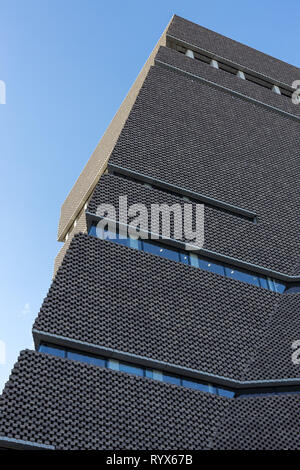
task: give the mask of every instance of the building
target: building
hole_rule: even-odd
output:
[[[58,237],[64,244],[55,261],[56,274],[33,328],[36,351],[22,351],[1,397],[0,430],[1,447],[70,449],[300,449],[300,366],[298,356],[300,291],[299,234],[300,198],[298,191],[300,171],[300,107],[293,102],[293,82],[300,79],[299,69],[174,15],[89,161],[62,206]],[[97,237],[98,206],[103,203],[117,205],[119,195],[127,195],[129,204],[201,204],[205,206],[205,244],[194,253],[185,250],[184,243],[173,239],[156,243],[126,239],[104,240]]]

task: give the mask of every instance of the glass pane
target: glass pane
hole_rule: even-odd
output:
[[[153,373],[152,369],[146,369],[145,372],[145,377],[149,378],[153,378]]]
[[[217,388],[210,384],[207,386],[209,387],[209,391],[210,393],[217,394]]]
[[[210,260],[207,260],[198,256],[198,264],[199,268],[218,274],[223,275],[225,275],[225,273],[223,265],[217,262],[214,262]]]
[[[104,358],[94,357],[90,357],[90,363],[94,365],[102,367],[106,367],[106,360]]]
[[[283,293],[285,290],[285,284],[283,282],[277,281],[274,280],[275,290],[278,293]]]
[[[159,371],[155,370],[151,371],[153,372],[153,379],[161,381],[163,380],[163,373]]]
[[[208,384],[202,384],[195,381],[183,379],[182,381],[182,385],[186,387],[195,389],[200,391],[207,392],[209,391],[209,387]]]
[[[181,381],[180,377],[175,376],[163,373],[163,381],[168,383],[177,385],[181,385]]]
[[[125,372],[133,374],[140,376],[144,376],[144,369],[140,367],[124,363],[120,363],[119,368],[119,370]]]
[[[226,276],[240,281],[255,285],[259,287],[259,280],[257,276],[242,270],[238,269],[234,267],[225,267],[225,272]]]
[[[225,396],[223,397],[233,398],[235,394],[234,393],[233,391],[228,390],[220,388],[218,388],[217,391],[219,396]]]
[[[101,224],[96,222],[93,222],[92,226],[90,227],[89,234],[101,239],[106,239],[108,231],[107,226],[107,224],[103,229]]]
[[[186,264],[190,264],[189,253],[187,252],[179,252],[179,256],[180,262]]]
[[[78,361],[87,363],[91,363],[91,357],[85,354],[77,353],[76,352],[68,351],[67,354],[67,358],[70,359]]]
[[[96,229],[96,225],[97,225],[94,221],[91,226],[89,231],[89,235],[95,236],[95,237],[97,236]]]
[[[279,281],[273,280],[275,279],[267,278],[269,287],[270,290],[279,293],[283,293],[285,289],[285,284]]]
[[[192,253],[190,253],[190,262],[191,266],[197,267],[197,268],[199,267],[198,256],[196,254]]]
[[[116,232],[108,230],[105,230],[105,237],[106,239],[122,245],[129,246],[130,246],[130,241],[128,237],[127,236],[126,231],[122,230],[121,231],[116,233]]]
[[[129,241],[129,245],[132,249],[133,248],[140,250],[142,249],[141,246],[141,241],[140,239],[136,239],[130,238]]]
[[[110,369],[115,370],[119,370],[119,361],[111,359],[110,358],[107,362],[107,367]]]
[[[58,357],[66,357],[66,352],[64,349],[56,347],[49,346],[47,345],[41,344],[39,348],[39,351],[44,353],[51,354]]]
[[[103,232],[102,230],[101,238],[102,238],[117,242],[118,236],[116,232],[108,229],[107,225],[104,230]]]
[[[263,277],[259,277],[260,287],[264,288],[269,290],[269,285],[267,279],[268,278]]]
[[[284,291],[287,293],[291,293],[291,294],[295,293],[299,293],[300,291],[300,286],[298,285],[291,285],[293,286],[289,287]]]
[[[144,240],[142,243],[144,251],[169,259],[176,261],[179,261],[179,254],[177,250],[171,248],[167,248],[163,245],[156,244],[149,241]]]

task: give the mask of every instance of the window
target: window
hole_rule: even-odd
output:
[[[207,384],[202,384],[195,381],[187,380],[188,379],[183,379],[182,381],[182,385],[186,387],[195,389],[201,391],[205,392],[209,392],[209,385]]]
[[[286,286],[283,282],[260,275],[247,270],[227,265],[215,260],[209,259],[200,255],[172,247],[158,241],[135,239],[129,237],[125,238],[120,237],[119,233],[109,232],[107,229],[103,231],[97,229],[95,221],[89,230],[89,234],[101,238],[105,238],[116,243],[147,252],[167,259],[185,264],[227,277],[278,293],[284,293]]]
[[[179,253],[177,249],[168,248],[162,244],[156,244],[150,241],[143,240],[142,243],[142,249],[147,252],[175,261],[180,261],[179,257]]]
[[[86,354],[78,351],[42,343],[39,347],[40,352],[48,354],[94,365],[143,377],[164,382],[166,383],[184,387],[229,398],[238,397],[243,397],[269,395],[276,395],[286,393],[300,393],[300,386],[286,386],[270,387],[263,389],[259,388],[234,390],[227,389],[213,385],[212,383],[203,383],[196,380],[155,369],[149,369],[132,363],[116,360],[111,358],[107,359],[102,357],[90,354]]]
[[[173,375],[165,374],[164,372],[163,377],[163,381],[167,383],[178,385],[181,385],[181,381],[180,377],[178,377]]]
[[[293,92],[287,89],[279,87],[271,82],[265,79],[260,78],[250,73],[245,73],[239,70],[235,64],[229,65],[211,58],[209,55],[204,55],[204,52],[200,53],[192,50],[185,46],[171,42],[168,42],[168,47],[170,47],[181,53],[186,55],[186,56],[209,64],[213,67],[217,69],[219,68],[224,71],[228,72],[237,76],[241,78],[252,82],[258,85],[273,91],[274,92],[279,95],[283,95],[287,97],[291,98]]]
[[[200,257],[198,257],[198,267],[207,271],[213,272],[213,273],[222,275],[224,276],[225,274],[223,265],[214,261],[205,259]]]
[[[56,356],[61,357],[66,357],[66,351],[63,349],[58,347],[50,346],[42,344],[39,349],[40,352],[42,352]]]
[[[260,285],[258,277],[250,273],[240,269],[238,269],[234,267],[225,267],[225,275],[228,277],[244,282],[255,285],[259,287]]]
[[[75,360],[103,367],[107,366],[106,365],[106,360],[98,357],[94,357],[92,356],[79,353],[78,352],[68,351],[67,354],[67,358],[74,360]]]
[[[119,369],[120,371],[129,373],[140,376],[144,376],[144,369],[140,367],[135,366],[127,363],[120,363]]]

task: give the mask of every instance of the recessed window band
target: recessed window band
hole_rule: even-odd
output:
[[[118,232],[112,232],[106,229],[104,230],[97,228],[97,222],[93,222],[89,230],[89,235],[102,239],[107,239],[112,242],[150,253],[168,259],[198,268],[233,279],[281,294],[285,291],[286,286],[284,282],[243,269],[228,265],[202,256],[198,254],[192,253],[175,248],[159,242],[150,240],[134,239],[129,237],[125,238],[123,234],[121,238]]]
[[[84,353],[76,350],[63,347],[48,343],[41,343],[38,349],[39,352],[55,356],[85,363],[92,365],[126,373],[175,385],[180,386],[207,393],[229,398],[245,398],[254,396],[259,397],[273,395],[291,394],[293,393],[300,394],[300,386],[295,385],[293,386],[275,386],[262,388],[236,389],[224,388],[216,384],[197,380],[171,373],[167,373],[163,370],[155,369],[137,365],[137,364],[91,354]]]

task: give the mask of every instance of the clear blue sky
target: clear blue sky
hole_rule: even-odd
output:
[[[56,241],[57,225],[61,205],[173,13],[177,14],[283,60],[299,66],[299,4],[296,0],[278,1],[182,0],[139,1],[135,0],[18,0],[0,0],[0,79],[7,83],[7,105],[0,105],[1,205],[2,210],[0,240],[1,259],[0,282],[0,339],[6,343],[7,351],[6,364],[0,366],[0,391],[4,384],[20,350],[32,346],[31,327],[49,287],[53,270],[53,261],[61,245]]]

